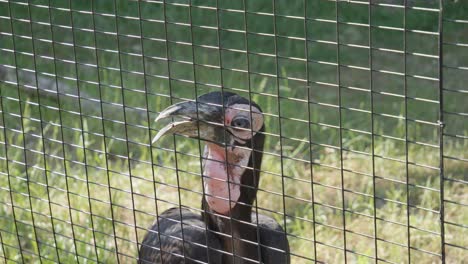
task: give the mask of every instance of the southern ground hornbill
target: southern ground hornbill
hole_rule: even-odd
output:
[[[236,94],[227,92],[212,92],[199,97],[196,102],[183,102],[172,105],[160,113],[156,121],[167,118],[177,118],[183,121],[174,121],[163,128],[154,138],[153,143],[163,135],[175,133],[206,141],[205,151],[202,158],[203,168],[204,196],[202,200],[202,214],[196,214],[186,209],[172,208],[162,213],[151,227],[142,242],[139,253],[139,263],[213,263],[217,264],[232,263],[238,264],[257,263],[286,264],[290,262],[288,241],[283,229],[274,219],[251,211],[257,192],[264,140],[264,130],[263,115],[258,105]]]

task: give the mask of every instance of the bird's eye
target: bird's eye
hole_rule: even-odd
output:
[[[246,129],[250,128],[250,122],[247,118],[243,117],[238,117],[234,119],[233,119],[231,123],[232,126],[240,128],[246,128]]]

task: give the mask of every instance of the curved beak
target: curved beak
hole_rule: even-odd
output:
[[[155,123],[163,119],[172,118],[178,118],[180,121],[173,121],[161,129],[153,139],[152,144],[159,140],[163,136],[169,134],[178,134],[223,145],[227,142],[230,142],[230,134],[225,132],[224,125],[223,110],[221,106],[219,106],[197,102],[188,101],[172,105],[162,111],[155,120]]]

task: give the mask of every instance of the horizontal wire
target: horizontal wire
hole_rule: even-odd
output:
[[[387,117],[404,120],[404,116],[392,115],[383,113],[373,112],[366,110],[355,108],[323,103],[311,101],[309,103],[313,105],[327,106],[329,107],[345,109],[346,110],[360,112],[377,116]],[[140,111],[148,111],[151,113],[157,113],[142,108],[127,106],[117,103],[102,101],[92,98],[87,98],[79,97],[92,102],[98,102],[107,105],[115,106],[123,108],[127,108],[131,110]],[[285,117],[277,114],[264,113],[264,115],[277,118],[280,118],[284,120],[290,120],[303,122],[307,122],[307,120],[297,119],[298,118]],[[407,120],[412,122],[436,126],[440,125],[436,121],[432,122],[424,120],[417,119],[407,118]],[[61,111],[78,115],[88,116],[93,118],[102,119],[102,117],[98,116],[91,116],[73,111],[69,110],[61,109]],[[5,98],[18,101],[23,102],[34,105],[40,105],[33,102],[27,101],[23,101],[16,98],[5,96]],[[118,120],[108,120],[118,122],[121,124],[128,124],[129,126],[144,127],[144,126],[128,123]],[[301,100],[296,98],[280,96],[276,96],[275,98],[283,99],[287,99],[296,101]],[[359,130],[355,130],[353,131],[370,134],[370,132]],[[415,98],[415,100],[420,101],[427,101],[429,100]],[[40,90],[43,91],[49,91],[53,92],[53,90]],[[16,82],[7,82],[12,84],[16,84]],[[328,127],[339,128],[336,126],[330,126]],[[74,98],[79,98],[75,95],[73,95]],[[126,90],[136,91],[132,89],[128,89]],[[252,94],[260,94],[258,93],[252,92]],[[314,123],[317,124],[322,125],[322,123]],[[122,88],[120,87],[111,87],[114,88]],[[27,86],[21,84],[19,86]],[[204,84],[202,83],[194,83],[197,84]],[[268,133],[271,135],[276,135],[274,134]],[[341,87],[344,88],[350,88],[348,87]],[[168,97],[165,94],[164,97]],[[185,99],[184,97],[179,99]],[[7,83],[6,81],[1,81]]]
[[[378,47],[374,47],[349,43],[343,43],[335,41],[294,37],[270,34],[254,32],[244,32],[237,30],[212,28],[220,31],[242,33],[252,35],[274,37],[281,39],[287,39],[305,41],[308,43],[315,43],[332,45],[336,45],[342,47],[351,47],[366,50],[380,51],[397,54],[404,54],[426,58],[438,59],[438,55],[404,51],[402,50]],[[193,47],[197,47],[223,51],[228,51],[243,54],[248,54],[259,55],[289,59],[295,61],[306,61],[313,62],[315,60],[298,57],[275,55],[277,54],[262,52],[255,52],[232,48],[227,48],[204,44],[198,44],[190,42],[179,41],[150,37],[130,35],[121,34],[117,34],[114,36],[123,37],[130,37],[140,40],[149,40],[158,42],[175,44]],[[0,35],[9,36],[14,36],[22,39],[33,40],[50,44],[55,44],[67,47],[76,47],[94,51],[100,51],[118,54],[122,54],[140,58],[147,58],[163,60],[167,60],[167,58],[154,56],[145,55],[142,53],[137,53],[122,51],[106,48],[102,48],[86,45],[81,45],[73,43],[58,41],[53,41],[48,39],[4,32],[0,32]],[[72,63],[74,60],[55,58],[59,61]],[[187,60],[188,61],[181,61],[191,65],[195,62]],[[337,65],[333,63],[324,61],[323,64]],[[95,31],[98,33],[105,34],[110,32],[100,31]],[[3,51],[13,52],[10,49],[2,48]],[[41,58],[49,59],[49,56],[43,55]],[[32,55],[27,52],[23,51],[24,55]],[[207,64],[207,66],[216,66]]]
[[[277,14],[265,12],[255,12],[242,9],[233,9],[221,8],[218,6],[211,6],[192,4],[193,3],[187,4],[174,2],[170,2],[149,0],[142,0],[141,2],[153,3],[158,4],[169,6],[175,6],[191,8],[206,9],[216,11],[222,11],[242,13],[253,14],[268,15],[276,17],[294,18],[299,19],[305,19],[301,16],[296,16]],[[109,13],[102,13],[94,11],[77,10],[75,9],[60,7],[56,7],[48,5],[44,5],[28,3],[18,2],[13,2],[13,4],[36,7],[40,8],[70,12],[80,13],[84,14],[105,16],[113,18],[117,17],[117,18],[121,17],[126,18],[133,19],[137,20],[142,18],[137,17],[125,16]],[[379,6],[403,9],[424,11],[437,13],[441,11],[437,8],[430,8],[419,6],[406,5],[402,5],[383,3],[379,3],[347,0],[349,1],[346,2],[363,5]],[[466,20],[458,20],[444,19],[444,21],[459,22],[459,21],[468,23]],[[0,2],[9,2],[4,0],[0,0]]]
[[[427,76],[380,69],[351,65],[340,63],[339,65],[336,63],[310,59],[297,58],[265,53],[251,52],[244,52],[248,55],[257,55],[271,57],[276,57],[293,61],[308,62],[333,66],[339,66],[345,68],[354,69],[372,72],[381,73],[398,76],[405,76],[423,80],[438,81],[438,78]],[[277,76],[274,74],[263,72],[248,71],[246,70],[235,68],[226,68],[226,67],[208,64],[202,64],[187,60],[181,60],[152,56],[146,56],[138,54],[126,53],[127,55],[177,63],[197,66],[201,66],[209,68],[230,70],[243,73],[250,73],[268,77],[281,77],[282,79],[306,82],[308,81],[303,78],[299,78],[283,76]],[[85,63],[64,59],[58,58],[55,60],[71,64],[76,64],[91,67],[134,74],[171,79],[175,79],[166,75],[161,75],[149,74],[138,71],[133,71],[105,66],[100,66],[90,63]],[[33,53],[21,51],[17,51],[9,49],[1,48],[2,51],[30,56],[40,57],[40,58],[52,60],[51,56],[33,54]],[[177,44],[184,44],[188,46],[196,46],[196,44],[185,42],[174,42]],[[117,50],[111,50],[105,49],[102,51],[117,53]],[[231,51],[233,50],[220,48],[222,50]],[[209,83],[205,85],[217,85]],[[122,54],[126,52],[118,52]],[[184,80],[188,82],[191,80]]]
[[[115,106],[120,108],[144,112],[148,111],[153,114],[158,113],[143,108],[123,105],[123,104],[113,102],[99,101],[98,99],[86,97],[79,97],[76,95],[68,93],[63,93],[48,89],[41,89],[40,91],[67,96],[72,98],[83,99],[90,102],[101,103],[105,105]],[[377,116],[387,117],[397,119],[404,119],[403,116],[389,114],[376,112],[372,112],[369,110],[360,109],[313,101],[309,101],[309,104],[313,105],[317,105],[343,109],[353,111],[360,112]],[[305,102],[301,99],[291,97],[277,96],[261,93],[252,92],[252,94],[259,95],[267,95],[275,98],[301,102]],[[303,122],[307,122],[307,120],[283,116],[265,112],[264,115],[283,119]],[[439,125],[436,121],[432,122],[422,120],[407,118],[409,121],[437,126]],[[92,116],[74,111],[70,110],[60,109],[62,111],[68,113],[101,119],[103,117],[97,116]],[[118,89],[128,90],[134,92],[141,92],[141,90],[125,88],[125,87],[112,86],[104,84],[101,84],[101,86]],[[5,96],[6,99],[23,102],[28,104],[40,106],[39,104],[34,102],[21,100],[13,97]],[[435,101],[422,98],[408,97],[408,99],[418,101],[433,103]],[[18,84],[20,86],[34,90],[38,89],[33,86],[22,84]],[[56,107],[40,104],[43,106],[57,111],[60,110]],[[0,83],[6,83],[14,85],[17,85],[17,82],[5,81],[0,81]],[[147,95],[155,95],[165,97],[169,95],[151,93]],[[355,90],[358,88],[342,86],[345,89]],[[133,126],[146,128],[145,126],[137,125],[129,123],[125,123]],[[97,84],[97,83],[90,81],[80,81],[84,83]],[[109,120],[124,124],[125,122],[118,120]],[[194,83],[196,84],[207,85],[206,83]],[[179,98],[175,97],[174,98],[183,100],[187,98]],[[379,92],[373,92],[376,94],[384,94]],[[329,126],[334,128],[338,128],[338,126]],[[355,130],[357,131],[366,132],[361,130]],[[224,89],[230,89],[228,86]],[[397,96],[396,94],[392,94],[392,96]],[[173,79],[177,81],[181,79]],[[319,123],[314,123],[320,125]]]
[[[468,246],[466,246],[456,245],[449,242],[446,242],[445,245],[446,245],[460,249],[468,251]]]
[[[124,209],[131,210],[133,209],[131,208],[114,203],[111,204],[108,202],[91,197],[84,196],[76,193],[71,192],[69,193],[77,196],[106,204],[107,204]],[[67,209],[69,208],[75,211],[86,214],[91,215],[91,212],[81,210],[71,207],[43,199],[37,197],[31,196],[31,198],[51,203],[55,205],[63,207]],[[92,214],[93,216],[107,220],[111,220],[120,224],[128,226],[133,227],[133,225],[128,223],[122,222],[118,220],[105,217],[100,215]],[[315,204],[338,210],[342,210],[342,208],[324,204],[319,203],[315,203]],[[409,227],[421,231],[437,235],[435,232],[412,226]],[[285,216],[295,219],[311,221],[307,219],[303,219],[291,215],[285,214]],[[159,201],[168,202],[175,206],[178,206],[177,202],[173,204],[170,202],[162,199],[158,199]],[[17,192],[13,190],[9,190],[15,193],[27,196],[29,194]],[[113,187],[108,188],[113,189],[120,191],[129,192],[124,190]],[[19,207],[13,206],[16,208],[23,209],[21,210],[31,211],[30,209]],[[395,223],[384,219],[376,218],[384,222],[388,222]],[[57,218],[51,217],[57,220],[63,221],[70,224],[72,222],[65,221]],[[146,212],[135,209],[137,212],[147,214]],[[259,209],[270,211],[268,209],[259,207]],[[344,211],[351,213],[357,213],[349,210]],[[48,186],[48,188],[59,189],[52,186]],[[362,216],[372,217],[364,214],[358,214]],[[49,217],[51,216],[44,214],[40,214],[44,216]],[[84,228],[87,228],[79,225],[75,224],[74,225]],[[192,209],[196,208],[187,207],[185,208]],[[327,225],[326,226],[330,227],[339,228]],[[176,186],[175,188],[184,189]],[[185,189],[186,191],[190,191],[190,189]],[[88,230],[93,231],[89,227]],[[390,200],[391,203],[395,201]],[[317,224],[326,225],[321,223]],[[133,194],[141,195],[137,193]],[[418,209],[424,209],[423,207]],[[13,176],[11,177],[20,178]],[[152,196],[148,198],[153,198]],[[35,213],[39,212],[33,211]],[[269,212],[274,212],[273,210]]]
[[[19,149],[55,158],[61,160],[67,161],[73,164],[81,165],[105,171],[105,168],[74,160],[67,159],[59,156],[35,150],[27,149],[21,146],[9,144],[9,146]],[[130,158],[122,155],[106,152],[102,150],[68,144],[67,142],[58,142],[68,146],[76,147],[80,149],[91,151],[100,154],[105,154],[109,157],[114,157],[141,163],[151,165],[151,161],[137,159],[135,158]],[[273,153],[265,153],[264,154],[291,160],[298,161],[308,164],[310,161]],[[408,163],[418,167],[439,170],[435,167],[413,162]],[[321,166],[332,169],[339,170],[340,168],[317,162],[312,162],[313,165]],[[384,160],[395,161],[400,163],[404,163],[404,161],[384,156],[374,155]],[[346,172],[358,173],[358,174],[371,177],[372,175],[366,173],[344,168]],[[404,182],[382,176],[378,176],[379,178],[404,184]],[[281,177],[281,174],[265,170],[261,170],[261,172]],[[179,154],[187,155],[191,157],[199,157],[198,155],[177,151],[175,153]],[[158,163],[157,167],[158,167],[174,170],[177,168],[164,166]],[[126,176],[130,176],[128,174],[110,170],[111,172]],[[10,159],[9,161],[23,165],[27,164]],[[199,175],[188,171],[180,170],[182,172],[195,175]],[[358,153],[358,152],[343,148],[343,150],[353,153]],[[174,150],[160,148],[158,149],[172,152]],[[36,165],[32,166],[37,169],[43,169],[42,167]],[[31,134],[25,131],[24,135],[29,135]],[[421,188],[424,186],[413,185]],[[369,156],[366,152],[362,154]],[[38,139],[41,136],[37,135]],[[230,164],[235,166],[237,164]],[[8,127],[7,130],[10,130]]]

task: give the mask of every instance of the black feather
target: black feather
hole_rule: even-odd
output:
[[[221,250],[221,244],[218,238],[213,234],[206,231],[206,226],[200,215],[193,213],[187,209],[171,208],[162,213],[158,219],[160,225],[155,221],[144,238],[139,253],[139,264],[160,263],[174,264],[183,263],[208,263],[208,259],[213,263],[221,263],[222,255],[216,250]],[[208,247],[205,245],[208,240]]]

